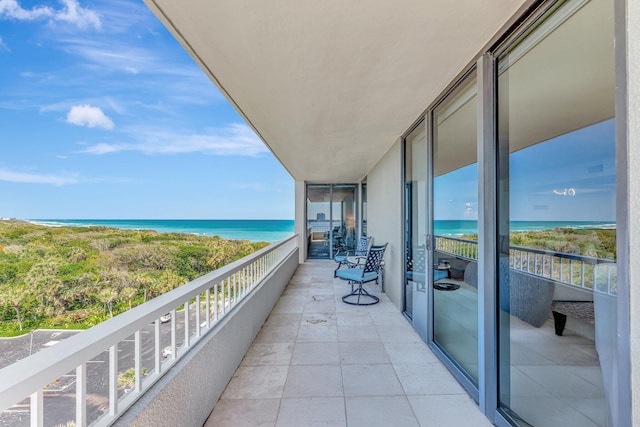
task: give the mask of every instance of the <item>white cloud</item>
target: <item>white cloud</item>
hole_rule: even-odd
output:
[[[100,127],[106,129],[113,129],[115,126],[113,121],[107,116],[103,112],[100,108],[86,104],[84,105],[79,105],[71,107],[71,108],[67,115],[67,121],[68,123],[80,126],[86,126],[91,128],[96,127]]]
[[[135,151],[147,154],[173,154],[200,153],[212,155],[221,155],[254,156],[268,151],[265,145],[247,125],[241,124],[232,124],[226,128],[215,130],[208,134],[177,134],[170,131],[137,128],[130,131],[131,137],[138,138],[138,142],[116,144],[102,143],[91,146],[81,152],[101,155],[110,153],[126,151]]]
[[[81,7],[77,0],[61,0],[62,5],[62,9],[54,9],[47,6],[36,6],[30,9],[26,9],[21,6],[17,0],[0,0],[0,18],[5,18],[26,21],[34,21],[44,19],[48,19],[54,22],[62,22],[74,24],[79,28],[84,29],[91,27],[99,31],[102,27],[100,17],[97,13],[89,9]]]
[[[55,20],[74,24],[80,28],[84,29],[91,26],[97,30],[101,30],[101,21],[99,15],[95,12],[80,6],[77,0],[61,0],[65,7],[61,11],[57,11],[54,16]]]
[[[0,36],[0,47],[8,52],[10,52],[10,51],[9,47],[5,44],[2,38]]]
[[[46,184],[52,184],[58,186],[77,183],[77,179],[71,177],[55,175],[48,175],[14,172],[4,170],[0,170],[0,181],[23,183]]]
[[[0,0],[0,17],[5,17],[20,20],[34,20],[51,17],[54,11],[50,8],[45,6],[38,6],[31,9],[30,10],[24,9],[18,4],[17,0]]]

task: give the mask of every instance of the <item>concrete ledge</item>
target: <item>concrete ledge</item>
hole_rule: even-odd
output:
[[[199,426],[203,425],[241,362],[243,358],[298,266],[298,248],[283,261],[278,269],[273,272],[254,290],[252,295],[239,304],[208,334],[184,357],[180,360],[127,411],[113,424],[117,426]]]

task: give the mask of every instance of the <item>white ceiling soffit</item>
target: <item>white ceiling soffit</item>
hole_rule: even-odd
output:
[[[510,153],[609,119],[614,116],[614,96],[615,92],[613,6],[608,0],[593,0],[578,9],[567,5],[532,33],[527,40],[516,47],[500,60],[499,91],[499,103],[507,113],[502,118],[503,132],[508,132]],[[477,101],[474,88],[470,91],[465,88],[439,108],[438,121],[435,167],[435,175],[439,176],[476,162],[477,158]]]
[[[257,132],[295,179],[319,182],[358,182],[364,177],[409,126],[520,7],[524,0],[463,0],[451,1],[427,0],[367,1],[324,0],[320,1],[288,0],[272,1],[144,0],[183,45]]]

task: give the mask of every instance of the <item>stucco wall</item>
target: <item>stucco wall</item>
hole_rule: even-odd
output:
[[[241,303],[217,325],[214,331],[206,336],[192,351],[181,360],[114,424],[118,426],[138,426],[142,427],[155,426],[199,426],[203,425],[240,363],[298,265],[298,249],[286,259],[281,267],[270,275],[254,292],[252,296]]]
[[[628,229],[629,263],[628,281],[630,290],[630,349],[631,371],[632,405],[632,425],[640,425],[640,287],[637,286],[640,281],[640,241],[636,237],[640,236],[640,180],[640,9],[640,1],[626,0],[627,48],[627,108],[628,128],[627,132],[628,154],[627,162],[629,175],[627,180],[628,190]]]
[[[385,263],[385,286],[386,292],[391,301],[401,310],[403,306],[402,281],[402,231],[401,162],[401,144],[399,139],[367,175],[367,233],[374,237],[374,245],[389,243],[384,257]]]
[[[299,258],[299,262],[302,263],[306,260],[307,254],[307,225],[305,207],[306,209],[306,197],[305,190],[306,186],[304,181],[295,180],[295,232],[298,236]]]

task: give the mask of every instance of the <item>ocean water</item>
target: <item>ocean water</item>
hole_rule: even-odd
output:
[[[171,232],[193,234],[205,236],[219,236],[226,239],[276,242],[294,234],[294,220],[141,220],[137,219],[133,220],[124,219],[114,220],[80,219],[33,219],[29,222],[51,226],[100,226],[124,229],[145,229],[165,233]]]
[[[276,242],[294,234],[294,220],[138,220],[105,220],[83,219],[34,219],[29,221],[40,224],[51,226],[101,226],[125,229],[147,229],[162,232],[172,232],[193,234],[205,236],[219,236],[227,239]],[[511,221],[511,231],[531,231],[561,228],[615,228],[615,222],[608,221]],[[477,221],[461,220],[435,220],[434,225],[435,235],[450,236],[477,234]]]
[[[607,228],[616,229],[616,224],[612,221],[510,221],[510,227],[511,231],[534,231],[561,228]],[[436,220],[434,223],[434,235],[451,236],[471,234],[478,234],[478,226],[477,221],[463,220]]]

